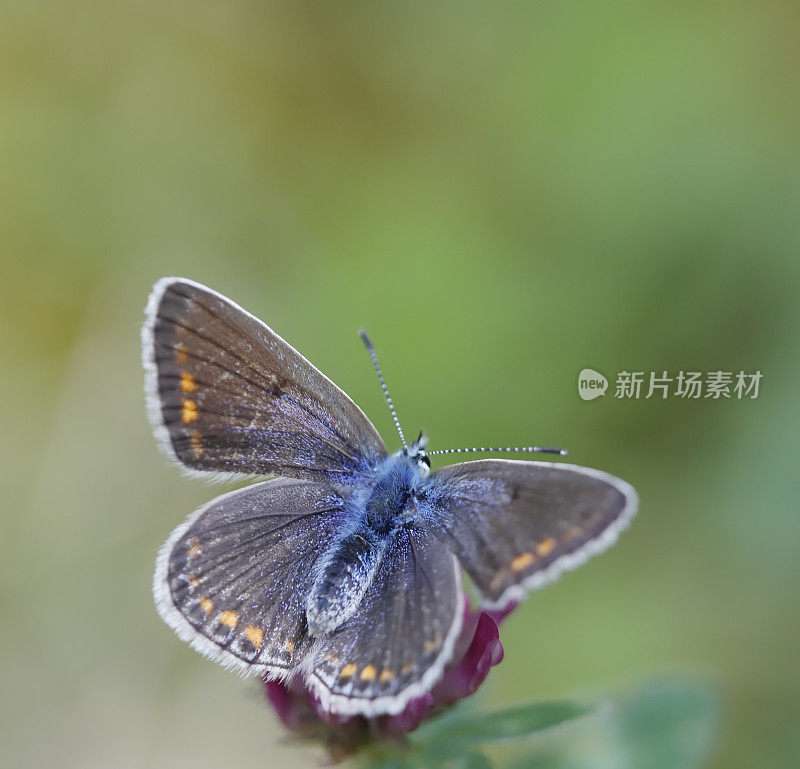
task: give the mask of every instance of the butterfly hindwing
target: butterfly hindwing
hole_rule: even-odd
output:
[[[360,713],[368,716],[399,712],[411,698],[427,692],[436,683],[453,654],[453,647],[463,619],[464,603],[458,564],[443,544],[422,529],[401,529],[394,537],[383,557],[374,579],[355,614],[337,631],[316,641],[309,658],[314,666],[308,681],[326,709],[341,713]]]
[[[363,475],[387,454],[381,438],[362,411],[343,392],[265,324],[219,294],[199,284],[181,278],[165,278],[156,283],[147,306],[142,342],[149,410],[155,431],[169,455],[184,467],[197,472],[273,475],[339,481]]]
[[[305,600],[311,584],[313,564],[338,530],[350,489],[302,480],[278,478],[225,494],[206,505],[175,530],[159,554],[154,581],[155,600],[162,617],[183,638],[209,657],[245,672],[268,672],[281,675],[295,668],[311,646],[307,636]]]
[[[565,570],[577,567],[588,558],[610,546],[636,511],[638,501],[634,489],[622,480],[603,472],[568,464],[503,460],[480,460],[447,466],[432,473],[427,500],[434,525],[472,579],[488,608],[503,608],[523,597],[526,591],[550,582]]]

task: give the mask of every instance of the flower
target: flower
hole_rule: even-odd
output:
[[[299,676],[285,682],[264,680],[266,695],[284,726],[300,736],[325,742],[332,760],[339,760],[374,740],[396,740],[417,728],[426,718],[441,712],[461,699],[475,693],[486,678],[491,668],[503,659],[503,649],[499,636],[498,624],[515,608],[515,604],[502,611],[474,611],[465,598],[463,627],[454,647],[453,658],[445,667],[442,677],[429,692],[409,701],[403,710],[397,714],[372,717],[336,714],[323,709],[317,696],[306,687]]]

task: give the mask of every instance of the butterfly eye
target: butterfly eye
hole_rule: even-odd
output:
[[[421,454],[418,459],[420,463],[425,465],[429,470],[431,466],[431,464],[430,460],[427,454]]]

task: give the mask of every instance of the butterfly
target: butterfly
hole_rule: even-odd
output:
[[[217,479],[272,477],[221,495],[199,509],[176,528],[158,553],[153,585],[156,606],[165,622],[202,654],[240,672],[285,680],[300,674],[328,712],[369,716],[400,712],[411,699],[431,689],[453,656],[463,617],[462,570],[468,574],[483,606],[500,610],[608,547],[637,511],[637,495],[629,484],[603,471],[555,462],[484,459],[431,469],[431,455],[483,449],[427,451],[427,436],[407,444],[370,339],[362,332],[404,447],[390,454],[372,423],[349,397],[267,325],[219,293],[186,278],[163,278],[156,283],[148,302],[142,334],[148,412],[158,441],[170,459],[190,474]],[[520,451],[564,452],[524,446]]]

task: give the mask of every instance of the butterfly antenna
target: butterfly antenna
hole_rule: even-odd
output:
[[[359,334],[366,347],[372,361],[378,377],[381,388],[390,411],[404,448],[408,447],[391,397],[388,391],[375,349],[370,338],[364,329],[360,329]]]
[[[547,453],[561,455],[567,455],[567,450],[553,447],[528,447],[478,447],[438,450],[427,452],[428,456],[444,454],[475,453],[493,453],[497,452],[510,453]]]

